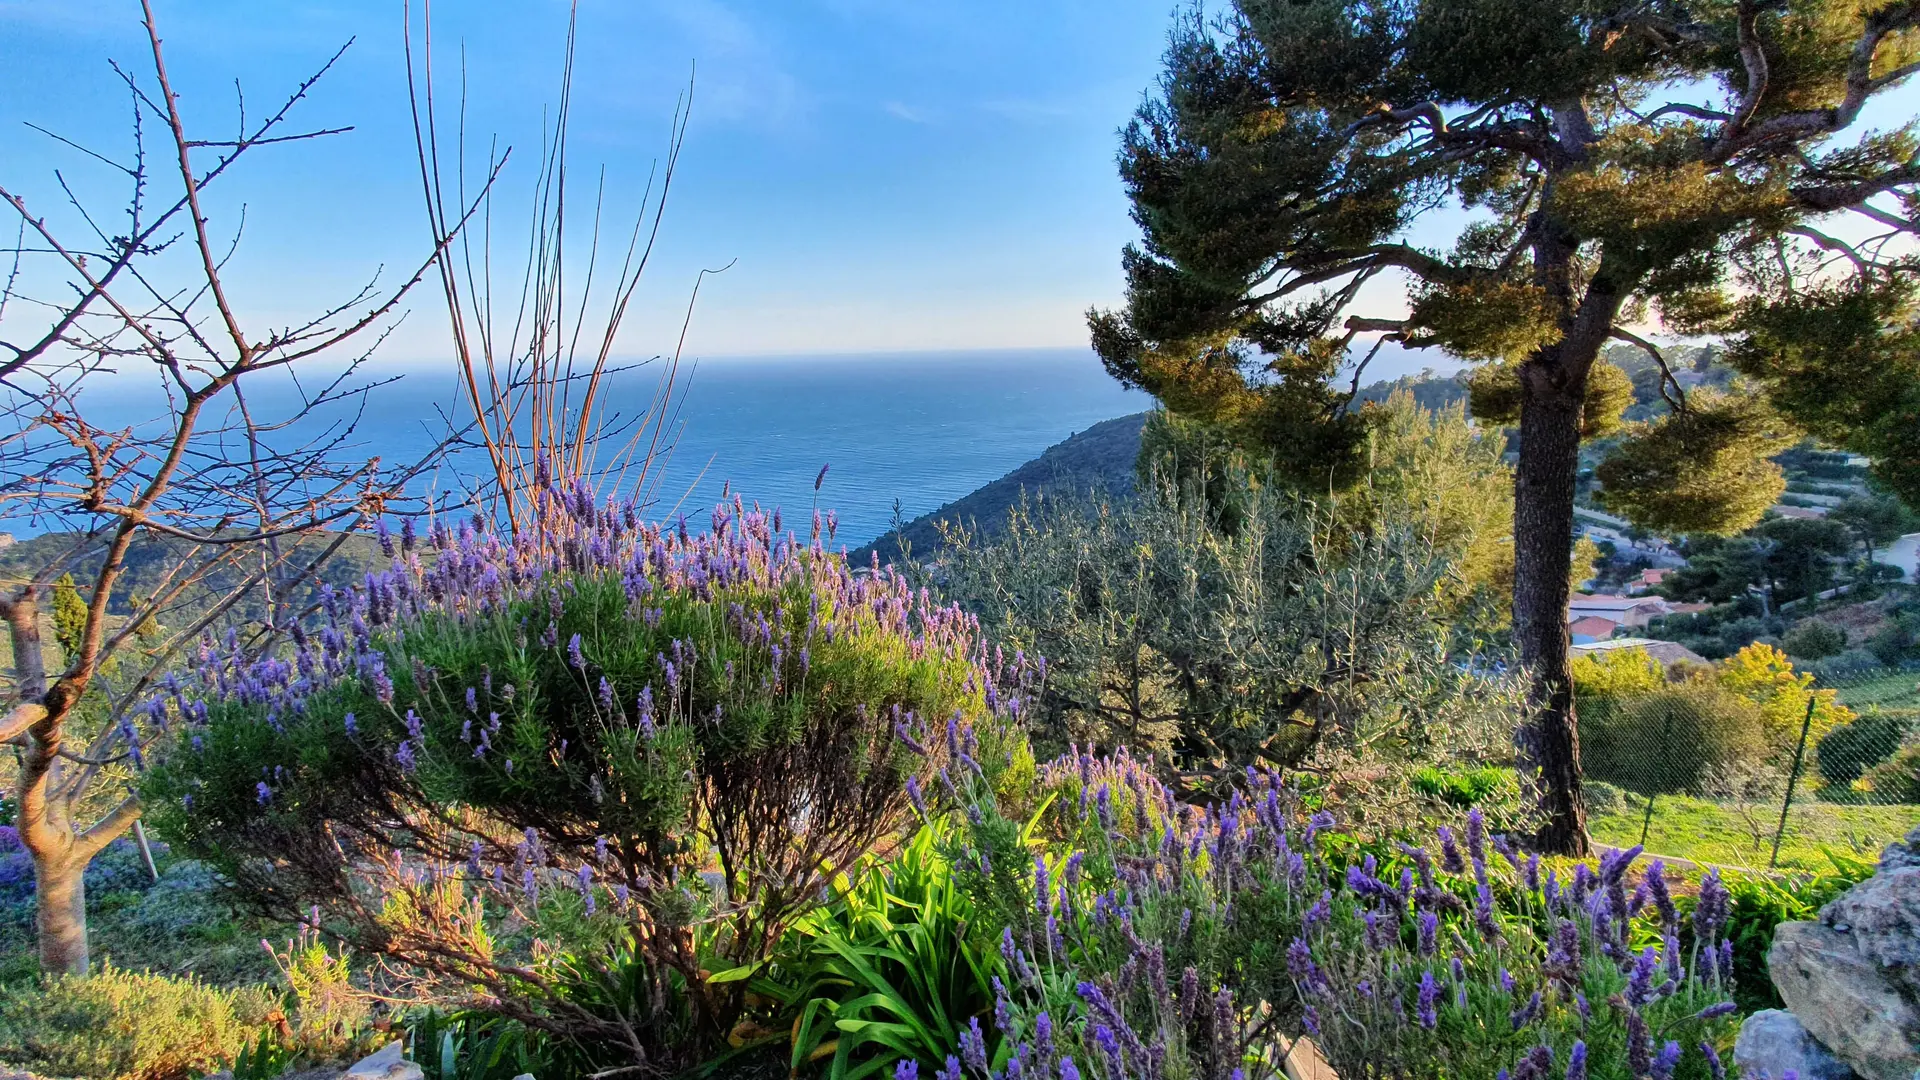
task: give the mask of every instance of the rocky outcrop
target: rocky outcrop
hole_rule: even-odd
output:
[[[1885,851],[1875,874],[1826,906],[1817,922],[1786,923],[1777,927],[1769,956],[1770,978],[1792,1014],[1757,1013],[1743,1026],[1736,1055],[1745,1075],[1781,1077],[1791,1068],[1806,1079],[1812,1050],[1797,1045],[1787,1020],[1865,1080],[1911,1080],[1920,1075],[1920,826]]]
[[[1811,921],[1779,925],[1769,956],[1770,975],[1782,999],[1805,1029],[1868,1080],[1910,1080],[1920,1065],[1920,1011],[1879,971],[1852,936]]]

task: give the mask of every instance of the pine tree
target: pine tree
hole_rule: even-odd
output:
[[[1632,381],[1600,356],[1611,340],[1641,348],[1661,367],[1665,416],[1631,429],[1599,474],[1612,505],[1648,528],[1730,534],[1751,525],[1784,485],[1768,456],[1791,434],[1772,404],[1817,434],[1887,458],[1891,473],[1920,454],[1920,396],[1912,329],[1888,339],[1885,325],[1911,326],[1914,301],[1898,251],[1920,170],[1913,129],[1855,134],[1864,106],[1920,67],[1919,3],[1729,0],[1238,0],[1215,20],[1195,9],[1176,21],[1161,82],[1123,134],[1119,164],[1144,240],[1123,253],[1128,289],[1123,311],[1089,313],[1094,345],[1116,378],[1154,393],[1173,412],[1213,423],[1244,445],[1262,448],[1320,491],[1362,472],[1367,412],[1354,408],[1352,363],[1392,340],[1476,360],[1475,411],[1518,423],[1513,604],[1516,643],[1535,684],[1535,717],[1518,736],[1523,761],[1536,771],[1546,820],[1542,847],[1573,854],[1587,848],[1565,618],[1579,442],[1618,430]],[[1685,393],[1661,350],[1629,328],[1657,319],[1671,331],[1727,335],[1733,363],[1768,393]],[[1451,248],[1420,247],[1407,238],[1450,228]],[[1873,362],[1871,380],[1832,377]]]

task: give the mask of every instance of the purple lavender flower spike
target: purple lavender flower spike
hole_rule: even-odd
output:
[[[1453,874],[1465,873],[1466,866],[1456,843],[1451,829],[1445,826],[1439,826],[1438,833],[1441,843],[1442,859],[1441,866],[1444,871]]]
[[[978,1015],[970,1019],[968,1028],[960,1033],[960,1047],[962,1058],[969,1069],[982,1074],[988,1072],[988,1062],[984,1037]]]
[[[1711,1080],[1728,1080],[1725,1066],[1717,1051],[1710,1043],[1703,1042],[1697,1045],[1706,1061]]]
[[[956,1056],[949,1054],[946,1059],[945,1067],[935,1072],[935,1080],[962,1080],[963,1074],[960,1060]]]
[[[1565,1075],[1565,1080],[1587,1080],[1587,1058],[1588,1052],[1584,1041],[1577,1040],[1570,1050]]]
[[[1670,1080],[1682,1054],[1680,1044],[1676,1041],[1669,1040],[1655,1057],[1649,1075],[1655,1080]]]
[[[1654,997],[1654,986],[1653,981],[1657,966],[1657,960],[1654,948],[1648,945],[1636,959],[1625,992],[1626,999],[1629,1004],[1636,1007],[1645,1004]]]
[[[895,1080],[918,1080],[918,1061],[911,1059],[903,1059],[897,1063],[894,1073]]]
[[[1438,985],[1431,971],[1427,970],[1422,973],[1418,991],[1416,1018],[1421,1027],[1432,1031],[1437,1025],[1437,1009]]]
[[[1535,1045],[1526,1052],[1514,1069],[1513,1080],[1547,1080],[1551,1071],[1554,1059],[1554,1054],[1550,1046]]]

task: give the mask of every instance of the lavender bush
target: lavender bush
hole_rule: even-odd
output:
[[[745,982],[796,918],[818,902],[828,878],[906,821],[910,791],[946,761],[908,753],[891,733],[955,718],[976,734],[968,760],[1014,784],[1025,749],[1012,723],[1027,665],[987,654],[971,618],[884,572],[857,574],[824,549],[817,517],[809,543],[783,533],[781,517],[735,502],[715,509],[707,531],[640,523],[632,507],[547,488],[537,526],[509,539],[475,524],[386,538],[394,565],[351,591],[327,593],[321,625],[297,633],[295,654],[243,666],[229,647],[206,645],[198,672],[152,703],[155,714],[184,719],[178,747],[146,777],[153,818],[186,851],[215,865],[247,901],[287,919],[319,904],[327,930],[388,959],[415,987],[616,1048],[625,1063],[667,1069],[720,1045],[743,1014]]]
[[[1310,814],[1274,773],[1250,769],[1236,793],[1211,808],[1182,804],[1137,761],[1079,755],[1047,767],[1076,774],[1080,789],[1067,842],[1036,855],[1018,826],[1000,816],[979,773],[954,785],[971,830],[955,862],[975,893],[1005,917],[1004,969],[992,1022],[967,1033],[937,1072],[941,1080],[1203,1077],[1247,1080],[1279,1075],[1295,1038],[1309,1036],[1341,1077],[1567,1078],[1718,1078],[1734,1029],[1726,890],[1711,872],[1700,881],[1690,917],[1683,914],[1661,863],[1638,868],[1639,849],[1611,853],[1597,863],[1547,865],[1489,833],[1476,811],[1460,833],[1441,828],[1436,845],[1369,852],[1323,812]]]

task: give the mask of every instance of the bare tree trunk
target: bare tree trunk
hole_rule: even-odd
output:
[[[89,969],[89,954],[86,925],[85,860],[63,859],[43,861],[36,858],[35,867],[38,912],[37,923],[40,964],[42,972],[86,975]]]
[[[64,702],[54,704],[60,713],[48,711],[44,653],[39,627],[38,589],[31,585],[1,607],[12,648],[19,704],[8,719],[25,727],[9,736],[23,738],[25,746],[17,790],[17,825],[21,841],[34,861],[39,949],[43,971],[86,975],[89,964],[83,875],[88,858],[76,858],[75,839],[61,800],[48,798],[61,740]]]
[[[1534,771],[1545,819],[1535,841],[1544,852],[1581,856],[1590,850],[1581,791],[1580,751],[1572,690],[1566,617],[1570,591],[1570,552],[1585,376],[1569,380],[1559,357],[1548,354],[1528,362],[1522,369],[1521,451],[1516,471],[1514,528],[1515,558],[1513,622],[1522,662],[1531,677],[1533,698],[1530,719],[1516,735],[1523,765]]]

